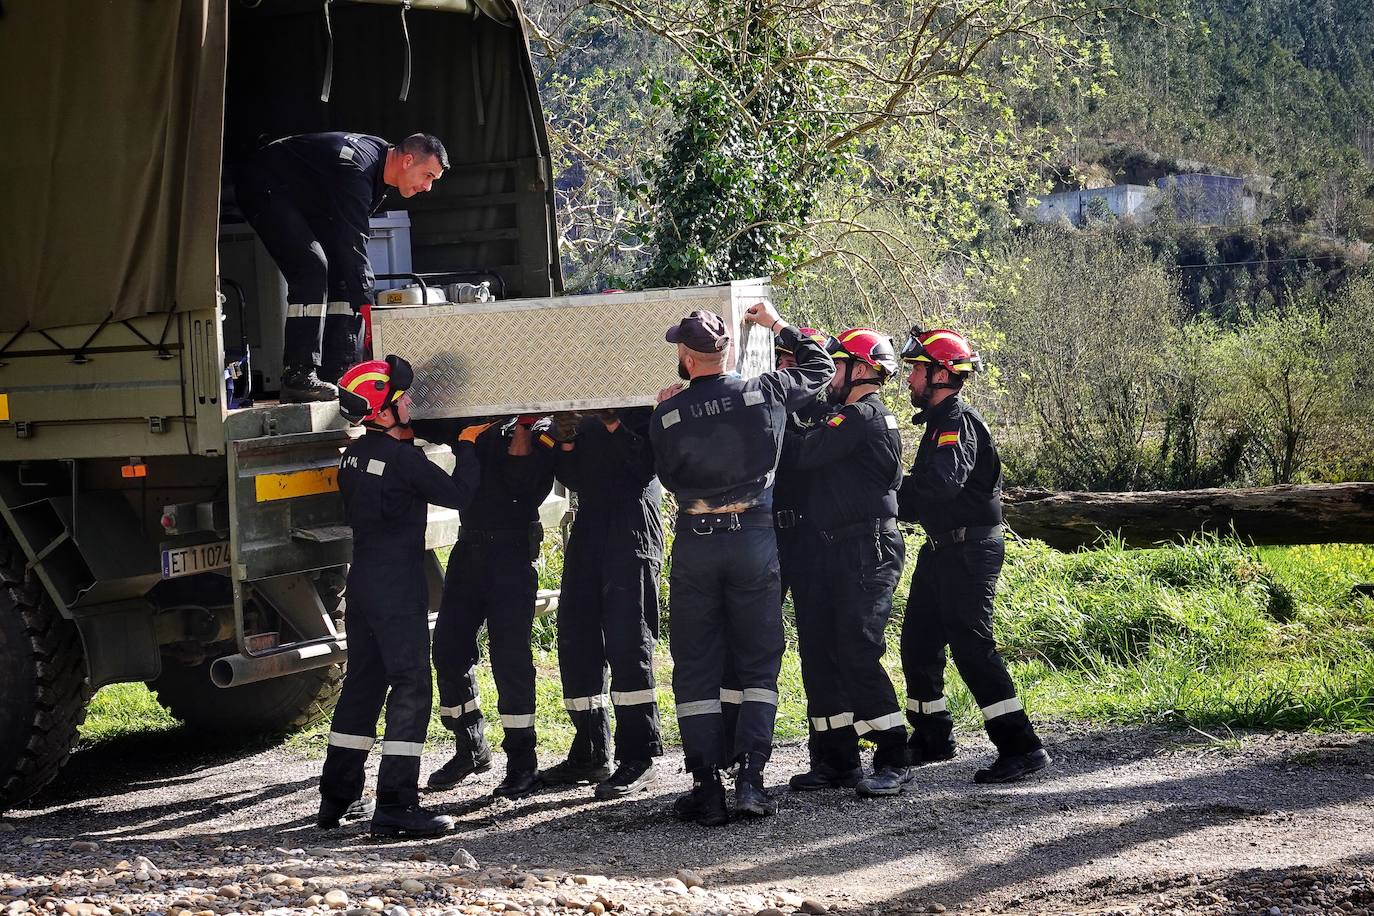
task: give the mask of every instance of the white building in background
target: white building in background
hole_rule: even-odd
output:
[[[1164,203],[1168,203],[1177,219],[1194,225],[1225,226],[1257,222],[1262,191],[1252,189],[1244,178],[1209,174],[1183,174],[1160,178],[1154,185],[1120,184],[1109,187],[1058,192],[1041,198],[1032,212],[1033,218],[1040,222],[1052,223],[1065,220],[1076,227],[1107,218],[1127,219],[1148,222],[1154,209]]]

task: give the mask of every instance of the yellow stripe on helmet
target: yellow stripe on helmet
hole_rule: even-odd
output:
[[[377,372],[369,372],[360,375],[354,379],[346,386],[346,390],[356,393],[358,386],[365,382],[372,381],[386,383],[389,381],[385,374]]]

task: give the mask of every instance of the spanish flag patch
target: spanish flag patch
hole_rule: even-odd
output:
[[[937,447],[940,447],[957,444],[961,435],[958,430],[938,433],[937,441]]]
[[[538,441],[547,448],[553,448],[555,444],[555,440],[546,433],[541,433],[538,438]]]
[[[837,427],[841,425],[844,421],[845,417],[843,414],[837,413],[826,421],[828,426]]]

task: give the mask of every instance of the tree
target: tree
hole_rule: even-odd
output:
[[[865,296],[864,280],[889,276],[865,249],[898,266],[899,287],[884,290],[891,296],[912,296],[918,275],[947,250],[977,259],[979,234],[1008,215],[1013,198],[1035,185],[1056,141],[1049,129],[1020,121],[1008,98],[1054,80],[1086,95],[1095,91],[1094,72],[1110,66],[1110,55],[1098,34],[1098,0],[746,0],[571,0],[543,28],[547,48],[574,47],[566,24],[595,13],[614,17],[618,26],[650,34],[674,51],[687,76],[658,80],[654,94],[677,118],[663,148],[644,177],[628,174],[640,216],[612,228],[626,235],[623,248],[647,243],[657,257],[651,279],[710,279],[746,269],[786,281],[823,262],[838,262]],[[869,217],[878,212],[901,217],[904,232],[881,229]]]

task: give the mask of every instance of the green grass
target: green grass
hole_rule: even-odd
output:
[[[1198,538],[1176,547],[1133,551],[1111,543],[1094,550],[1062,555],[1038,542],[1010,543],[998,599],[996,632],[1033,718],[1127,724],[1160,723],[1201,728],[1374,729],[1374,601],[1351,593],[1355,584],[1374,582],[1374,547],[1337,545],[1258,549],[1215,538]],[[81,734],[90,743],[133,732],[168,729],[176,724],[141,685],[120,685],[97,692]],[[558,682],[555,626],[551,617],[536,621],[534,642],[538,681],[537,727],[543,749],[566,752],[572,737]],[[782,665],[777,736],[786,739],[805,736],[805,705],[796,653],[791,645]],[[981,728],[978,709],[951,664],[946,693],[961,728]],[[671,658],[661,645],[658,657],[659,696],[666,741],[678,741],[671,696]],[[902,695],[897,638],[912,566],[909,562],[898,595],[884,663]],[[562,560],[553,537],[540,562],[540,587],[556,587]],[[293,736],[288,744],[305,753],[322,753],[328,727],[323,725]],[[478,668],[483,707],[495,719],[496,694],[488,666]],[[449,740],[436,714],[430,722],[429,741],[438,748]],[[500,741],[500,725],[493,723],[492,738]]]

